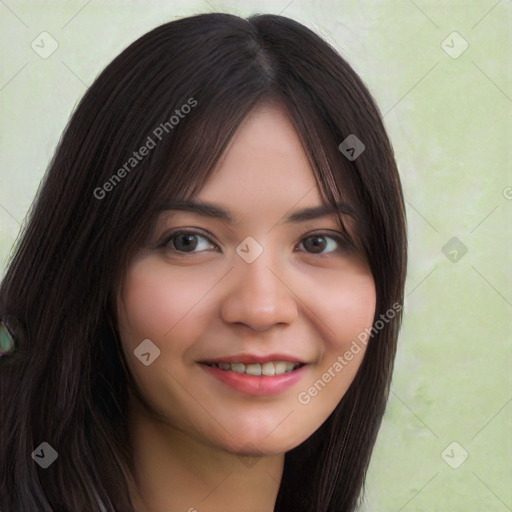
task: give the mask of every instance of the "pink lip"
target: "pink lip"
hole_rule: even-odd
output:
[[[240,374],[230,371],[225,371],[218,368],[200,364],[211,375],[225,384],[241,392],[256,396],[263,396],[274,395],[282,392],[297,383],[306,371],[307,364],[293,371],[277,376],[255,376],[244,374]]]
[[[258,363],[262,364],[269,361],[283,361],[292,362],[305,363],[305,362],[291,355],[281,354],[275,353],[273,354],[264,355],[248,354],[241,354],[232,356],[228,356],[205,360],[206,361],[200,361],[200,363],[216,363],[225,362],[227,363],[238,362],[246,364],[254,363]]]

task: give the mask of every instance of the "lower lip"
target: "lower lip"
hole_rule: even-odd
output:
[[[307,364],[293,371],[277,376],[256,376],[244,374],[240,374],[235,372],[222,370],[216,367],[201,364],[202,367],[214,377],[229,386],[244,393],[256,396],[265,396],[279,394],[297,383],[304,374],[307,368]]]

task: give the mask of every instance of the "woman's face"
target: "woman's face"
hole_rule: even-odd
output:
[[[359,333],[372,326],[376,299],[374,281],[365,259],[346,246],[334,214],[306,220],[292,217],[295,213],[323,205],[310,166],[295,131],[281,108],[260,105],[245,119],[216,169],[194,200],[209,203],[228,213],[232,220],[176,208],[163,212],[151,237],[151,246],[142,250],[130,264],[118,303],[118,319],[123,348],[130,369],[144,397],[169,426],[209,446],[247,455],[284,453],[302,443],[327,419],[347,390],[364,356],[364,344],[353,345]],[[299,361],[302,366],[282,375],[258,375],[284,372]],[[170,236],[180,230],[186,234]],[[216,360],[220,367],[208,365]]]

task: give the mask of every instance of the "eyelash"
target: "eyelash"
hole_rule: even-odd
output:
[[[192,252],[183,252],[172,248],[169,244],[171,240],[181,235],[195,235],[204,238],[212,245],[218,248],[217,244],[211,241],[209,237],[204,234],[194,230],[187,230],[181,229],[169,233],[165,235],[160,243],[158,243],[157,248],[162,248],[168,250],[170,250],[176,254],[183,257],[194,254],[199,254],[206,251]],[[351,243],[342,234],[334,234],[331,232],[314,232],[302,238],[301,243],[305,240],[316,237],[322,237],[329,238],[336,241],[338,245],[338,248],[332,251],[325,253],[319,253],[307,252],[307,254],[319,257],[326,257],[331,254],[339,252],[347,252],[351,247]]]

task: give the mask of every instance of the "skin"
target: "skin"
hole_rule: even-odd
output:
[[[375,284],[365,258],[330,236],[342,233],[334,217],[329,216],[295,224],[279,224],[290,212],[323,203],[304,150],[285,112],[279,106],[263,104],[255,108],[242,123],[218,165],[196,199],[214,202],[229,210],[236,222],[205,217],[192,212],[171,210],[162,214],[149,243],[132,261],[118,297],[117,312],[122,343],[129,368],[152,412],[133,399],[129,423],[137,471],[136,480],[130,483],[133,501],[138,512],[272,512],[282,476],[285,453],[307,439],[327,419],[347,390],[361,362],[365,347],[305,406],[296,397],[319,379],[348,349],[359,333],[372,325],[375,309]],[[253,396],[234,389],[212,377],[197,361],[244,353],[260,354],[289,353],[308,363],[304,376],[290,388],[273,396]],[[156,247],[172,231],[180,227],[201,233],[187,252],[177,250],[170,240],[165,247]],[[250,235],[265,249],[253,263],[246,263],[235,250]],[[147,367],[132,352],[145,339],[150,339],[160,350],[160,356]],[[316,253],[309,237],[320,231],[329,231]]]

